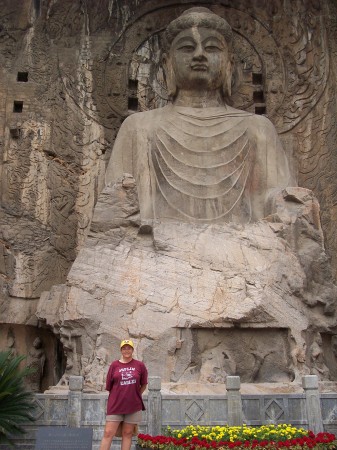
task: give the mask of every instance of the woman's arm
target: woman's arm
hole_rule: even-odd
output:
[[[111,390],[113,382],[112,363],[109,368],[108,373],[106,379],[106,390],[109,391]]]
[[[141,396],[143,394],[146,389],[147,385],[148,384],[143,384],[145,385],[141,385],[140,390]]]

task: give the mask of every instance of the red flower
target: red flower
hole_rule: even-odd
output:
[[[237,441],[233,442],[221,441],[220,442],[214,441],[210,442],[194,437],[189,440],[186,438],[178,438],[166,436],[153,436],[146,434],[138,434],[138,443],[144,447],[150,447],[154,450],[167,450],[168,445],[173,450],[175,446],[179,450],[208,450],[245,449],[252,449],[261,450],[262,448],[286,450],[287,449],[305,449],[316,448],[319,444],[323,449],[326,444],[336,444],[336,436],[330,433],[323,432],[316,435],[310,430],[307,436],[303,436],[299,438],[290,439],[285,441],[270,441],[264,440],[260,441],[256,439],[252,441]]]

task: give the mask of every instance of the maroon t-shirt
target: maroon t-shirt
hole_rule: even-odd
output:
[[[145,410],[144,405],[140,391],[140,387],[147,384],[148,382],[147,378],[148,376],[146,367],[143,362],[133,359],[128,363],[122,363],[117,360],[112,362],[109,369],[106,381],[106,388],[109,392],[107,407],[107,415],[124,414],[130,414],[138,411]]]

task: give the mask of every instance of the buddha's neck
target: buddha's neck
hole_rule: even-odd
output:
[[[221,95],[218,90],[213,91],[191,90],[179,90],[177,95],[173,102],[174,106],[180,106],[198,108],[203,108],[224,106],[225,104]]]

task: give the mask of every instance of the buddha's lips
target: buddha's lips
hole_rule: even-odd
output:
[[[192,70],[201,71],[207,71],[208,69],[207,65],[203,64],[195,64],[191,65]]]

